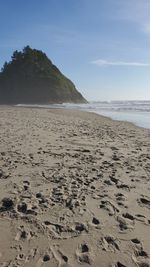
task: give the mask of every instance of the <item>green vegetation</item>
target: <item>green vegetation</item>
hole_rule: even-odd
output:
[[[3,67],[0,73],[0,104],[16,104],[20,103],[27,104],[38,104],[61,103],[65,102],[80,103],[86,103],[86,101],[80,93],[76,89],[73,83],[63,75],[55,65],[53,65],[46,55],[46,54],[41,51],[26,46],[22,51],[15,51],[12,56],[10,63],[5,62]]]

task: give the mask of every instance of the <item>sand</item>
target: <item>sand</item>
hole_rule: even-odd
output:
[[[116,121],[94,114],[85,112],[49,109],[26,108],[1,106],[0,111],[0,267],[15,267],[20,266],[27,267],[77,267],[81,266],[106,267],[130,267],[135,266],[146,267],[150,266],[150,139],[150,130],[139,128],[129,123]]]

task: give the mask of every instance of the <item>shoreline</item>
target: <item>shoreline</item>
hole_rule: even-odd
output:
[[[74,267],[86,266],[99,267],[99,261],[102,267],[122,267],[150,266],[150,242],[149,238],[150,224],[150,217],[149,213],[150,207],[150,179],[149,175],[150,167],[150,159],[149,155],[150,145],[150,130],[141,128],[129,122],[118,121],[93,113],[74,110],[8,106],[0,106],[0,180],[1,184],[0,191],[0,228],[1,232],[0,249],[0,266],[51,267],[63,266]]]
[[[52,109],[61,110],[73,111],[80,112],[91,113],[97,115],[106,119],[109,119],[115,122],[119,122],[128,123],[132,125],[141,129],[148,130],[150,130],[149,128],[147,128],[137,125],[133,122],[131,122],[126,120],[122,120],[114,119],[109,116],[104,115],[97,113],[93,111],[83,110],[74,109],[70,109],[66,107],[60,108],[52,107],[54,108],[43,106],[31,106],[15,105],[0,105],[1,108],[1,106],[4,107],[15,107],[20,108],[39,109],[43,109],[54,110]]]
[[[127,122],[131,123],[137,127],[138,127],[150,130],[150,128],[143,126],[139,126],[141,125],[136,124],[136,122],[133,122],[129,120],[125,119],[116,119],[114,118],[110,115],[104,115],[93,110],[94,111],[91,111],[87,109],[88,110],[72,108],[64,107],[51,107],[45,106],[45,108],[43,104],[43,106],[41,105],[42,106],[38,105],[40,106],[37,105],[33,106],[35,105],[31,106],[33,105],[30,106],[18,105],[18,107],[22,107],[35,108],[52,109],[59,109],[74,110],[83,112],[87,112],[96,114],[102,116],[106,118],[109,118],[115,121],[120,121]]]

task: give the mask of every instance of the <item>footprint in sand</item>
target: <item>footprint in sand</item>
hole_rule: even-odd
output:
[[[84,243],[83,243],[77,248],[76,252],[76,256],[77,260],[80,264],[87,264],[91,265],[91,261],[92,262],[90,250],[88,244]]]
[[[27,241],[31,239],[31,238],[34,234],[30,231],[25,229],[24,226],[20,226],[18,229],[19,231],[16,236],[15,239],[17,241],[23,240],[21,241],[27,240]]]
[[[50,249],[43,255],[44,256],[40,258],[37,263],[37,267],[48,266],[64,267],[67,266],[69,267],[70,266],[69,262],[69,258],[60,250],[58,246],[52,246],[54,247],[50,247]]]
[[[107,210],[109,214],[109,216],[112,216],[119,212],[119,210],[111,201],[107,200],[101,200],[100,208]]]
[[[127,219],[133,221],[134,221],[135,217],[131,214],[127,213],[123,213],[122,216]]]
[[[117,202],[120,201],[125,202],[127,198],[125,195],[119,192],[120,193],[115,194],[115,195]]]
[[[111,251],[113,252],[118,251],[120,250],[119,245],[119,240],[118,240],[112,236],[105,236],[104,238],[103,236],[99,242],[100,247],[101,246],[103,250],[107,251]]]
[[[142,206],[146,207],[150,209],[150,198],[146,196],[142,196],[141,198],[137,200],[140,205],[141,206]]]
[[[132,256],[133,260],[136,264],[137,266],[142,267],[150,267],[150,258],[148,256],[147,252],[143,251],[145,250],[140,249],[138,252],[138,250],[134,253],[136,254]]]
[[[123,232],[129,230],[133,230],[134,228],[134,223],[135,225],[134,219],[135,218],[131,215],[127,213],[123,214],[121,215],[123,216],[117,216],[117,220],[119,224],[119,228],[121,232]]]
[[[148,254],[144,249],[142,244],[140,240],[136,238],[132,239],[131,240],[132,244],[133,242],[134,248],[134,255],[132,257],[133,260],[137,266],[142,267],[150,267],[150,258]]]

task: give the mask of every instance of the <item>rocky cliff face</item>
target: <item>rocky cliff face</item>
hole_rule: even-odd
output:
[[[9,63],[5,63],[0,74],[0,104],[17,104],[21,103],[26,104],[38,104],[61,103],[85,103],[87,102],[81,94],[77,90],[72,82],[62,74],[59,70],[48,58],[44,52],[35,49],[31,49],[28,45],[21,52],[15,51],[13,54],[12,59]]]

